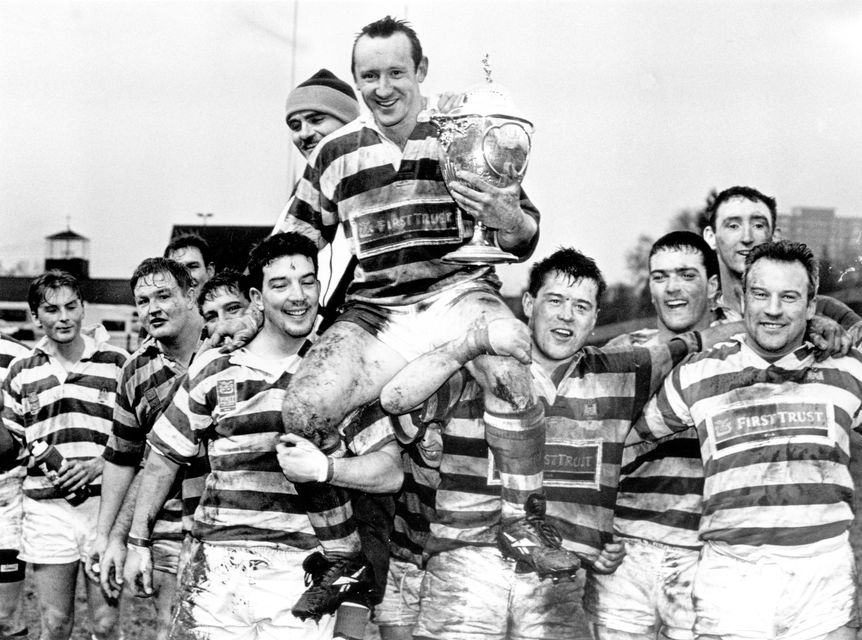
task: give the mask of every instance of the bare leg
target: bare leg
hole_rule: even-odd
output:
[[[379,629],[381,640],[411,640],[413,637],[413,626],[381,626]]]
[[[304,436],[328,454],[334,453],[342,443],[337,427],[351,411],[377,399],[382,387],[406,362],[403,358],[357,325],[347,322],[336,322],[309,351],[290,383],[283,406],[284,431]],[[294,485],[303,501],[311,524],[324,551],[323,559],[309,556],[306,569],[312,576],[312,584],[292,609],[294,615],[303,619],[330,612],[339,605],[336,628],[345,638],[362,638],[368,614],[365,600],[371,577],[367,562],[361,555],[361,543],[348,492],[326,483],[308,482]],[[356,591],[345,592],[334,584],[343,574],[351,579]],[[363,579],[368,579],[368,587],[360,586]]]
[[[155,592],[154,597],[158,623],[156,640],[167,640],[172,616],[172,603],[176,591],[177,581],[177,575],[164,571],[155,570],[153,573]]]
[[[74,624],[74,601],[79,561],[61,564],[33,564],[33,577],[40,609],[41,631],[40,640],[69,640]]]
[[[85,580],[88,605],[94,637],[98,640],[114,640],[120,637],[119,612],[119,602],[111,602],[107,600],[99,585],[89,580]]]
[[[857,636],[857,629],[846,626],[844,626],[829,633],[825,636],[825,640],[855,640]]]
[[[632,633],[609,628],[603,625],[595,624],[591,624],[590,630],[593,640],[653,640],[666,638],[663,635],[655,633],[644,634]]]
[[[286,431],[299,434],[315,442],[325,451],[333,451],[338,445],[337,427],[350,411],[377,399],[383,385],[406,364],[405,359],[357,325],[349,322],[336,322],[309,351],[290,383],[283,408],[283,414]]]
[[[283,407],[285,430],[302,436],[314,442],[326,453],[334,452],[341,443],[337,428],[349,412],[378,398],[382,386],[406,363],[402,357],[358,326],[349,322],[337,322],[328,330],[308,353],[290,383]],[[322,483],[303,483],[296,488],[307,504],[309,518],[327,557],[355,554],[359,549],[359,539],[352,521],[352,511],[345,491]]]
[[[0,584],[0,638],[12,637],[26,631],[27,627],[24,615],[24,580]]]

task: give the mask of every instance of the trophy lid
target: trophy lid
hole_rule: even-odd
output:
[[[498,83],[486,82],[474,86],[465,91],[460,105],[445,115],[452,117],[479,116],[490,116],[515,119],[523,121],[532,126],[532,124],[515,104],[509,91]]]

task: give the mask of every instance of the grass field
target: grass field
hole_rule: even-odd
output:
[[[123,598],[122,626],[125,640],[154,640],[155,634],[153,606],[150,601],[127,596]],[[862,505],[862,438],[854,435],[852,441],[853,462],[851,468],[856,486],[856,512]],[[90,634],[83,586],[79,584],[76,611],[77,618],[72,640],[89,640]],[[39,623],[37,601],[29,580],[27,583],[26,606],[31,639],[38,638]],[[857,568],[862,572],[862,524],[857,520],[851,528],[851,540],[854,550]],[[373,632],[367,640],[378,637]],[[82,575],[79,580],[84,580]]]

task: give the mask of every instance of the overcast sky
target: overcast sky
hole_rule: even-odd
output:
[[[352,37],[365,24],[388,13],[411,20],[431,62],[424,93],[463,89],[482,80],[481,57],[489,52],[495,80],[508,87],[522,111],[536,123],[533,153],[524,186],[543,214],[540,256],[565,243],[596,257],[611,282],[626,279],[623,254],[642,232],[658,236],[678,209],[699,205],[710,189],[746,183],[776,196],[783,212],[794,206],[834,206],[840,215],[862,215],[862,2],[809,2],[575,1],[347,1],[307,0],[275,2],[28,2],[0,2],[0,261],[7,266],[22,258],[43,258],[45,236],[64,228],[69,215],[72,229],[91,238],[91,276],[126,278],[141,259],[162,252],[173,224],[196,224],[196,212],[212,212],[211,224],[272,224],[286,199],[300,158],[290,144],[282,106],[291,87],[324,66],[348,80]],[[508,291],[519,290],[525,279],[524,267],[504,267],[500,270]]]

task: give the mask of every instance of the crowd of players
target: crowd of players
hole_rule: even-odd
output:
[[[776,201],[751,187],[730,187],[713,199],[703,235],[674,231],[654,243],[649,258],[649,285],[658,325],[617,337],[602,348],[588,346],[606,286],[597,263],[573,247],[534,261],[522,303],[526,326],[503,304],[492,267],[446,263],[440,258],[468,238],[477,219],[497,230],[501,247],[528,261],[538,240],[539,213],[518,185],[500,188],[464,171],[450,193],[440,176],[436,136],[419,89],[429,68],[418,38],[408,24],[387,17],[364,27],[353,44],[351,72],[369,113],[361,116],[352,88],[324,69],[290,92],[286,121],[309,166],[270,236],[252,250],[245,273],[216,272],[201,238],[183,236],[136,268],[129,283],[147,337],[132,355],[108,344],[103,330],[84,326],[84,301],[73,276],[51,271],[33,280],[27,302],[44,337],[31,349],[2,337],[3,410],[0,440],[0,638],[26,638],[22,585],[29,570],[38,596],[42,639],[67,639],[73,630],[78,567],[84,566],[93,638],[122,638],[121,594],[124,589],[155,602],[158,638],[362,638],[373,629],[384,639],[572,639],[588,631],[598,640],[645,638],[854,638],[858,624],[855,563],[848,539],[853,500],[849,439],[862,420],[861,318],[839,302],[818,294],[818,263],[805,244],[774,240]],[[34,458],[36,443],[50,444],[65,460],[53,470]]]

